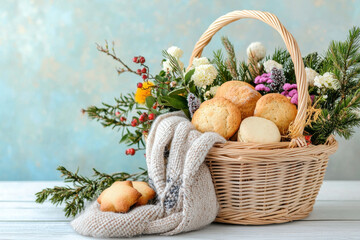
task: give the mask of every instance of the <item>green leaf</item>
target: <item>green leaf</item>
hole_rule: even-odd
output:
[[[176,95],[169,97],[170,96],[165,96],[161,98],[168,102],[170,105],[171,106],[176,109],[187,109],[188,107],[186,98],[181,96]]]
[[[159,75],[156,75],[155,78],[156,81],[161,82],[165,82],[166,80],[167,79]]]
[[[191,79],[191,78],[195,71],[195,69],[191,69],[193,70],[188,71],[185,76],[185,85],[189,85],[188,84]]]
[[[185,87],[181,87],[181,88],[176,89],[168,93],[169,96],[178,95],[182,94],[187,92],[187,91]]]
[[[151,107],[155,104],[156,100],[153,96],[148,96],[145,101],[147,108],[153,108]]]
[[[194,83],[194,81],[190,81],[189,86],[189,88],[190,92],[196,95],[197,95],[197,91],[196,87]]]

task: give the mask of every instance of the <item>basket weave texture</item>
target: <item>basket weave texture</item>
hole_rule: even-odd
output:
[[[204,47],[208,44],[215,33],[228,24],[243,18],[257,19],[266,23],[278,31],[284,41],[293,61],[298,88],[299,100],[297,116],[291,126],[291,141],[268,144],[245,143],[228,141],[227,143],[215,145],[207,155],[206,161],[211,173],[220,208],[216,221],[226,223],[234,224],[257,225],[287,222],[304,218],[312,211],[315,200],[323,181],[329,155],[334,153],[337,149],[337,143],[334,138],[330,137],[325,145],[307,145],[303,135],[309,98],[308,89],[302,57],[296,41],[275,15],[265,12],[244,10],[231,12],[219,18],[211,24],[195,45],[190,61],[189,68],[195,57],[200,57]]]

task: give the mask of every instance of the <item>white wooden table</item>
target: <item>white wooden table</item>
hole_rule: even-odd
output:
[[[140,239],[219,239],[223,240],[228,239],[272,239],[276,240],[285,239],[360,239],[360,181],[326,181],[322,187],[313,211],[309,217],[303,220],[289,223],[263,226],[244,226],[220,224],[212,224],[201,230],[170,237],[152,236],[144,236]],[[65,218],[61,208],[53,206],[49,203],[37,204],[34,201],[35,197],[34,194],[46,187],[51,187],[64,184],[60,182],[0,182],[0,240],[25,239],[42,239],[51,240],[60,239],[64,240],[73,239],[94,239],[81,236],[74,232],[69,223],[70,219]]]

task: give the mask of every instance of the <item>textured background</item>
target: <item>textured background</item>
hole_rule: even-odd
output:
[[[127,157],[124,153],[126,147],[118,144],[119,134],[109,129],[105,129],[98,123],[88,119],[80,113],[80,109],[89,105],[97,105],[102,101],[112,103],[114,97],[120,93],[135,90],[138,77],[127,74],[118,77],[115,69],[116,63],[96,50],[94,42],[103,43],[104,39],[115,41],[118,54],[127,62],[131,62],[132,56],[141,54],[146,57],[153,72],[160,71],[161,50],[173,45],[181,47],[185,53],[182,60],[187,63],[195,42],[210,23],[218,17],[232,10],[250,9],[263,10],[275,13],[297,40],[303,54],[325,50],[330,40],[343,40],[351,26],[360,23],[360,1],[311,0],[303,1],[221,1],[110,1],[27,1],[23,1],[1,1],[0,12],[0,180],[49,180],[60,179],[55,169],[60,164],[74,170],[79,167],[81,173],[90,174],[93,167],[102,171],[111,172],[122,170],[136,171],[137,166],[146,166],[142,154],[138,154],[134,157]],[[247,45],[254,41],[262,41],[270,52],[277,46],[284,46],[276,32],[265,24],[251,20],[241,20],[220,31],[206,49],[204,55],[211,57],[212,50],[220,48],[220,35],[227,35],[235,45],[239,57],[244,57]],[[329,179],[360,179],[360,132],[358,128],[355,136],[348,142],[340,140],[340,147],[337,153],[332,156],[326,176]]]

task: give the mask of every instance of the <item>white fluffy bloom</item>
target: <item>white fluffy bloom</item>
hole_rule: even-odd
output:
[[[314,80],[314,85],[318,87],[319,88],[327,88],[337,90],[339,89],[339,85],[336,79],[332,73],[328,72],[327,72],[322,75],[322,76],[320,75],[315,77]]]
[[[220,86],[214,86],[209,89],[211,90],[209,90],[211,95],[214,96],[215,96],[216,93],[219,87]]]
[[[175,46],[171,46],[171,47],[167,49],[167,52],[174,57],[178,59],[182,57],[183,53],[183,51],[179,48]]]
[[[271,71],[274,67],[278,69],[282,69],[283,68],[282,64],[280,64],[277,62],[273,60],[268,60],[263,64],[264,66],[264,68],[267,73],[270,73]]]
[[[173,70],[172,66],[171,68],[170,60],[167,60],[163,62],[163,69],[165,72],[169,72],[167,71],[172,72]],[[184,69],[184,63],[182,61],[178,60],[178,62],[180,66],[181,69]]]
[[[254,42],[250,44],[247,49],[247,55],[249,58],[253,58],[257,61],[259,61],[263,59],[265,57],[266,53],[266,49],[264,45],[260,42]]]
[[[216,77],[218,73],[216,69],[213,65],[209,64],[205,64],[207,65],[201,65],[195,68],[195,71],[191,78],[194,82],[195,85],[199,87],[204,87],[212,84]]]
[[[318,73],[314,70],[311,68],[306,67],[305,69],[307,82],[308,82],[309,86],[314,86],[314,80],[316,76],[319,76],[319,73]]]
[[[208,59],[206,57],[202,57],[200,58],[194,58],[192,64],[193,67],[195,68],[202,65],[210,64]]]

